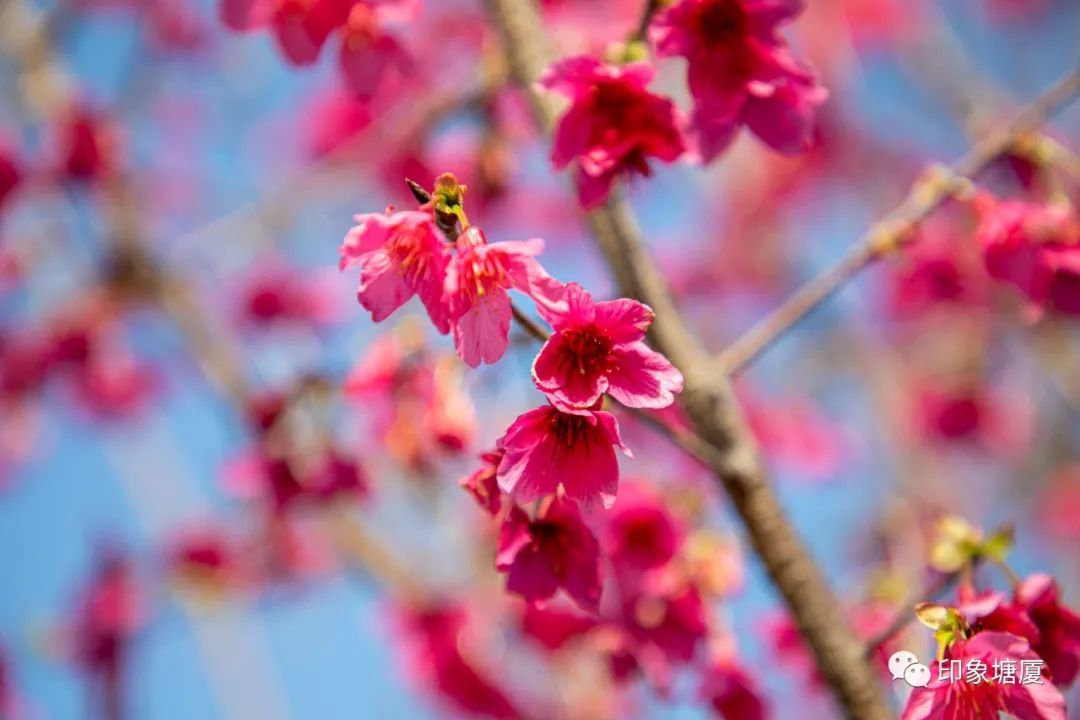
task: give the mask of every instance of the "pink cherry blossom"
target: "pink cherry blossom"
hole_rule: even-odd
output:
[[[711,705],[721,720],[766,720],[769,716],[768,709],[752,676],[733,660],[723,659],[712,663],[707,669],[699,691],[700,697]]]
[[[631,483],[623,491],[621,501],[606,519],[604,538],[604,547],[617,571],[638,572],[652,570],[665,566],[673,559],[683,539],[684,531],[660,498],[641,484]]]
[[[1055,684],[1063,687],[1072,684],[1080,673],[1080,615],[1060,603],[1057,583],[1048,575],[1039,573],[1027,577],[1016,589],[1016,603],[1025,609],[1039,631],[1038,641],[1031,647],[1045,662]]]
[[[583,609],[595,612],[598,608],[601,592],[599,543],[584,522],[575,504],[565,499],[555,498],[534,521],[519,507],[513,506],[501,529],[496,558],[496,567],[507,574],[507,590],[533,603],[551,599],[560,588]]]
[[[56,126],[53,147],[57,171],[63,179],[84,182],[96,182],[112,176],[119,170],[119,137],[113,124],[98,110],[85,103],[74,103],[59,116]]]
[[[412,71],[412,59],[397,37],[386,32],[385,25],[388,20],[408,20],[418,7],[414,0],[399,0],[395,2],[380,2],[376,3],[360,2],[353,5],[342,28],[341,48],[339,58],[340,67],[351,90],[360,101],[370,100],[393,73],[402,76]]]
[[[622,443],[616,418],[610,413],[599,410],[563,411],[549,404],[526,412],[518,417],[496,444],[505,453],[496,473],[500,488],[521,503],[556,493],[561,487],[567,497],[584,503],[601,502],[606,509],[614,504],[618,486],[619,471],[615,448],[632,458],[630,450]]]
[[[471,657],[475,650],[474,644],[468,641],[467,618],[464,608],[446,601],[436,601],[425,607],[401,608],[398,614],[401,639],[404,644],[409,673],[412,678],[453,708],[455,715],[485,717],[508,720],[526,717],[515,705],[512,698],[496,677],[480,668]]]
[[[18,188],[23,178],[23,171],[14,150],[7,142],[0,138],[0,211],[3,210]]]
[[[708,163],[728,146],[741,126],[745,125],[767,144],[779,152],[794,153],[806,150],[810,146],[815,111],[827,98],[828,92],[818,84],[813,74],[796,60],[784,41],[776,34],[778,27],[794,18],[802,8],[801,0],[679,0],[656,15],[650,28],[650,38],[660,56],[682,56],[688,60],[688,83],[695,102],[690,124],[700,157]]]
[[[982,218],[976,233],[976,241],[982,249],[986,267],[991,277],[1015,286],[1038,308],[1046,308],[1070,315],[1080,315],[1080,220],[1069,210],[1061,207],[1010,200],[1001,202],[983,199],[980,206]]]
[[[222,591],[238,587],[244,581],[244,570],[237,544],[224,527],[212,524],[186,527],[171,539],[166,552],[170,570],[181,582],[193,584],[196,590],[207,588],[217,591]]]
[[[668,99],[647,90],[655,70],[646,62],[635,62],[621,66],[607,65],[590,56],[576,56],[563,60],[548,68],[541,77],[540,85],[571,99],[571,106],[559,121],[553,141],[551,160],[555,167],[562,168],[577,159],[577,185],[580,203],[587,209],[600,205],[606,198],[615,179],[630,172],[649,175],[651,171],[648,162],[650,156],[669,163],[675,160],[686,150],[681,130],[683,121],[675,105]]]
[[[572,283],[567,286],[566,302],[554,307],[539,306],[540,313],[552,326],[554,332],[541,349],[533,364],[533,382],[557,405],[568,408],[588,408],[597,402],[605,392],[621,403],[629,407],[660,408],[670,405],[683,386],[683,376],[663,355],[647,347],[643,338],[655,315],[648,306],[629,299],[595,302],[590,294],[579,285]]]
[[[480,229],[471,227],[456,240],[456,252],[447,269],[445,288],[455,347],[460,357],[472,368],[484,363],[494,363],[502,357],[509,343],[509,330],[512,316],[510,299],[507,292],[511,288],[530,296],[538,303],[555,303],[563,293],[563,286],[544,271],[534,257],[543,250],[543,241],[538,239],[488,244]]]
[[[527,603],[522,611],[521,630],[527,636],[535,640],[544,648],[550,651],[555,651],[584,636],[601,624],[595,616],[582,614],[572,610],[568,607],[564,608],[555,603],[542,605]]]
[[[448,311],[443,299],[443,290],[450,254],[446,244],[431,215],[421,211],[404,211],[385,214],[362,214],[355,217],[358,224],[349,231],[340,250],[340,269],[360,265],[360,284],[357,295],[362,306],[371,312],[373,321],[383,321],[415,294],[419,296],[437,330],[444,335],[450,330]]]
[[[131,564],[124,555],[110,549],[101,553],[95,572],[80,598],[71,629],[74,658],[92,682],[94,703],[101,717],[107,720],[119,720],[124,716],[125,672],[133,638],[146,621],[143,594],[136,582]]]
[[[1012,660],[1018,667],[1021,660],[1038,661],[1039,657],[1032,651],[1027,641],[1014,635],[998,632],[980,632],[972,638],[955,642],[947,652],[945,660],[936,660],[931,668],[931,680],[927,686],[913,688],[900,720],[983,720],[997,717],[1003,712],[1019,720],[1066,720],[1065,701],[1060,692],[1051,682],[1029,683],[968,682],[967,676],[953,679],[942,675],[941,664],[953,660],[959,660],[964,668],[969,667],[971,660],[980,660],[991,673],[995,663]]]
[[[642,592],[623,599],[622,618],[625,627],[636,644],[635,656],[648,675],[664,683],[670,666],[688,663],[694,659],[709,630],[706,607],[700,592],[695,585],[689,583],[675,584]]]

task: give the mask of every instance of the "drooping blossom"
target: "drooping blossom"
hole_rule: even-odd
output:
[[[1080,220],[1069,210],[1062,207],[1011,200],[999,202],[983,198],[979,205],[981,219],[976,234],[977,243],[982,249],[985,266],[992,277],[1018,288],[1036,309],[1044,308],[1069,315],[1080,315]]]
[[[540,78],[540,85],[568,97],[572,104],[558,122],[553,141],[551,159],[555,167],[562,168],[574,160],[578,162],[576,177],[579,200],[585,209],[594,208],[604,202],[615,179],[629,173],[650,174],[649,158],[673,163],[684,151],[685,145],[681,131],[682,119],[675,105],[668,99],[647,90],[655,70],[646,62],[635,62],[620,66],[609,65],[589,56],[575,56],[561,61],[548,68]]]
[[[471,226],[455,241],[456,252],[447,269],[445,288],[455,347],[460,357],[472,368],[484,363],[494,363],[502,357],[509,343],[509,331],[512,313],[508,289],[514,289],[545,305],[557,302],[564,292],[561,284],[545,272],[535,258],[543,249],[543,241],[538,239],[488,244],[482,232]]]
[[[502,450],[493,450],[482,454],[480,458],[483,464],[479,469],[461,479],[459,484],[471,495],[478,505],[493,517],[500,511],[502,497],[498,484],[496,474],[503,455]]]
[[[1001,682],[970,682],[967,673],[958,678],[950,677],[948,670],[942,673],[942,664],[957,659],[963,668],[970,668],[974,660],[981,661],[990,678],[994,668],[1010,662],[1015,670],[1022,661],[1037,662],[1041,659],[1032,651],[1027,641],[1014,635],[998,632],[981,632],[969,639],[956,640],[948,649],[944,659],[935,661],[930,669],[930,681],[927,686],[913,688],[900,720],[983,720],[997,717],[1003,712],[1020,720],[1066,720],[1065,701],[1057,687],[1050,681],[1020,683],[1020,673],[1014,673],[1015,683]]]
[[[575,283],[567,285],[565,303],[549,307],[538,305],[539,312],[554,330],[534,360],[532,372],[534,383],[559,407],[580,409],[592,407],[605,392],[627,407],[660,408],[673,404],[674,397],[683,387],[683,375],[661,354],[649,348],[644,341],[645,333],[655,317],[650,307],[633,300],[625,299],[595,302],[591,294]]]
[[[525,717],[495,676],[484,671],[471,655],[477,650],[471,642],[466,628],[467,618],[464,608],[449,602],[441,602],[418,608],[402,608],[399,613],[399,624],[406,653],[407,670],[410,677],[448,705],[456,714],[510,720]]]
[[[507,590],[533,603],[546,601],[552,598],[560,588],[582,608],[595,612],[598,608],[601,592],[599,544],[583,520],[575,504],[565,499],[556,498],[533,520],[518,506],[512,507],[501,529],[496,556],[496,567],[507,574]]]
[[[753,677],[734,660],[723,658],[710,663],[705,672],[699,691],[699,696],[711,706],[721,720],[766,720],[769,716],[768,708]]]
[[[688,61],[688,85],[695,102],[690,123],[698,154],[707,163],[728,147],[743,124],[774,150],[797,154],[810,146],[816,108],[826,100],[828,92],[818,84],[812,72],[796,60],[777,31],[780,25],[791,21],[802,8],[802,1],[768,2],[760,0],[679,0],[656,14],[648,32],[659,56],[682,56]]]
[[[128,559],[113,551],[108,551],[101,557],[95,572],[80,598],[71,630],[74,658],[87,675],[92,687],[92,696],[98,713],[106,720],[120,720],[124,715],[124,674],[133,638],[145,621],[144,601]]]
[[[355,216],[357,224],[349,231],[340,250],[340,269],[360,265],[360,283],[357,294],[360,304],[372,314],[373,321],[382,322],[414,295],[418,295],[438,332],[445,334],[450,331],[449,313],[443,298],[443,291],[450,255],[448,247],[430,214],[422,211],[404,211],[385,214],[372,213]]]
[[[631,458],[631,451],[622,443],[616,418],[610,413],[599,410],[563,411],[550,404],[526,412],[518,417],[496,444],[505,453],[496,473],[500,488],[521,503],[558,492],[560,486],[567,497],[588,504],[598,500],[608,509],[614,504],[618,486],[618,464],[615,452],[616,447]]]

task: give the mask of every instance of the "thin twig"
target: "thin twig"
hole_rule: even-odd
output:
[[[902,247],[904,236],[956,192],[958,179],[973,177],[1043,124],[1050,115],[1070,102],[1080,91],[1080,68],[1067,75],[1021,111],[1012,122],[1000,129],[986,134],[961,158],[949,167],[944,176],[916,182],[902,203],[868,231],[852,249],[835,265],[797,291],[779,307],[748,330],[718,356],[717,371],[726,375],[737,373],[870,264]]]
[[[915,618],[914,609],[918,603],[926,601],[937,600],[944,596],[959,580],[962,574],[958,572],[953,572],[937,577],[934,582],[904,603],[894,619],[884,630],[873,636],[866,643],[865,654],[867,658],[873,657],[880,647],[902,631]]]

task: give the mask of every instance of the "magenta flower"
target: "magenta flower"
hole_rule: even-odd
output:
[[[418,294],[439,333],[446,334],[450,328],[448,311],[443,299],[443,289],[450,253],[431,215],[420,211],[403,211],[386,214],[371,213],[354,216],[357,223],[348,233],[339,251],[341,255],[340,269],[360,264],[360,283],[357,294],[360,304],[371,313],[374,322],[383,321],[414,295]]]
[[[1080,315],[1080,220],[1067,209],[1018,201],[999,202],[984,200],[980,209],[982,216],[975,238],[981,247],[987,270],[992,277],[1015,286],[1038,308],[1046,308],[1070,315]]]
[[[544,512],[533,521],[517,505],[512,508],[501,529],[496,558],[496,567],[507,574],[507,590],[532,603],[550,600],[560,588],[583,609],[594,612],[598,610],[601,588],[599,545],[595,537],[583,521],[575,504],[565,499],[555,498]]]
[[[816,80],[813,74],[794,59],[784,41],[776,35],[777,27],[793,18],[802,8],[801,0],[680,0],[655,16],[649,34],[659,56],[684,56],[688,62],[688,83],[695,102],[691,120],[691,130],[703,161],[709,162],[727,147],[744,124],[768,145],[781,153],[803,152],[810,144],[815,109],[826,100],[828,93]]]
[[[683,387],[683,376],[663,355],[647,347],[643,340],[647,329],[654,319],[652,309],[629,298],[596,303],[590,294],[574,282],[567,286],[565,303],[550,307],[538,306],[541,314],[553,327],[554,332],[541,349],[534,362],[532,371],[534,383],[559,407],[580,409],[592,407],[605,392],[627,407],[662,408],[672,404],[674,397]]]
[[[497,470],[498,485],[506,493],[523,502],[556,493],[560,486],[568,497],[583,503],[591,503],[599,499],[605,508],[610,508],[614,503],[618,487],[618,464],[615,452],[616,447],[629,457],[633,454],[622,442],[616,418],[610,413],[598,410],[564,411],[548,404],[520,415],[496,443],[505,454]]]
[[[548,68],[541,77],[539,85],[569,97],[572,105],[561,118],[555,131],[551,159],[555,167],[562,168],[574,160],[578,160],[577,185],[580,203],[587,209],[598,206],[605,200],[616,177],[632,171],[649,176],[648,158],[653,157],[671,163],[685,151],[681,128],[683,121],[675,105],[668,99],[647,91],[647,87],[654,75],[654,69],[642,61],[619,66],[608,65],[588,56],[575,56],[561,61]]]
[[[971,667],[973,660],[982,661],[989,679],[996,664],[1000,669],[1006,661],[1015,671],[1022,661],[1040,661],[1025,639],[1010,634],[998,632],[980,632],[971,639],[957,641],[948,650],[944,661],[936,661],[931,669],[929,685],[913,689],[900,720],[983,720],[997,717],[1003,712],[1020,720],[1065,720],[1065,701],[1060,692],[1051,682],[1021,683],[1022,675],[1014,672],[1016,683],[983,681],[970,682],[967,673],[957,673],[958,677],[949,677],[949,665],[943,672],[942,664],[957,659],[965,670]]]
[[[768,709],[752,676],[731,659],[721,659],[711,663],[706,671],[699,691],[700,697],[711,705],[719,717],[725,720],[764,720],[769,717]]]
[[[1074,682],[1080,672],[1080,617],[1074,611],[1058,603],[1059,590],[1056,582],[1047,574],[1033,574],[1025,579],[1016,590],[1016,603],[1027,610],[1028,614],[1039,630],[1039,639],[1033,646],[1033,650],[1044,659],[1054,682],[1060,686],[1067,686]]]
[[[511,288],[530,296],[539,304],[554,303],[564,292],[562,284],[546,273],[534,257],[543,250],[543,241],[538,239],[489,245],[481,231],[473,226],[461,235],[456,242],[456,254],[450,262],[445,283],[446,303],[449,310],[455,347],[460,357],[472,368],[484,362],[493,364],[503,356],[509,343],[509,330],[512,316],[510,301],[507,291]]]
[[[470,640],[464,608],[445,601],[437,601],[422,607],[402,607],[397,613],[399,637],[405,651],[409,674],[434,696],[440,699],[455,716],[468,717],[482,717],[510,720],[526,717],[501,683],[501,678],[493,677],[473,661],[479,650]]]
[[[396,0],[376,3],[360,2],[353,5],[343,26],[339,62],[344,76],[356,97],[363,101],[370,100],[392,75],[402,77],[413,70],[413,61],[397,37],[386,32],[385,25],[389,22],[412,20],[419,9],[419,3],[414,0]]]
[[[674,558],[683,539],[684,530],[659,497],[636,483],[631,483],[624,491],[622,500],[609,516],[604,535],[604,546],[617,572],[639,572],[653,570],[665,566]]]

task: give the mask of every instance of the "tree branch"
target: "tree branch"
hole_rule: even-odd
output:
[[[763,473],[753,440],[725,378],[712,372],[712,362],[675,307],[665,281],[650,260],[629,206],[615,195],[603,208],[588,215],[591,231],[623,293],[649,304],[657,316],[650,332],[650,341],[684,373],[685,387],[680,399],[703,446],[707,464],[725,489],[744,524],[751,543],[791,611],[799,630],[814,654],[822,674],[849,717],[869,720],[890,717],[874,671],[863,659],[862,650],[822,574],[799,540]],[[541,126],[550,131],[558,115],[550,97],[531,88],[549,60],[540,13],[533,0],[486,0],[488,11],[501,36],[511,71],[518,83],[529,90],[530,104]]]
[[[1032,102],[1006,126],[981,137],[965,155],[947,169],[931,168],[931,174],[915,183],[902,203],[867,231],[851,250],[835,265],[797,291],[779,307],[748,330],[719,355],[717,372],[730,375],[741,370],[782,335],[796,325],[863,269],[877,260],[894,252],[903,246],[905,236],[962,186],[964,179],[973,177],[1043,124],[1049,116],[1072,100],[1080,91],[1080,68],[1070,73]]]

